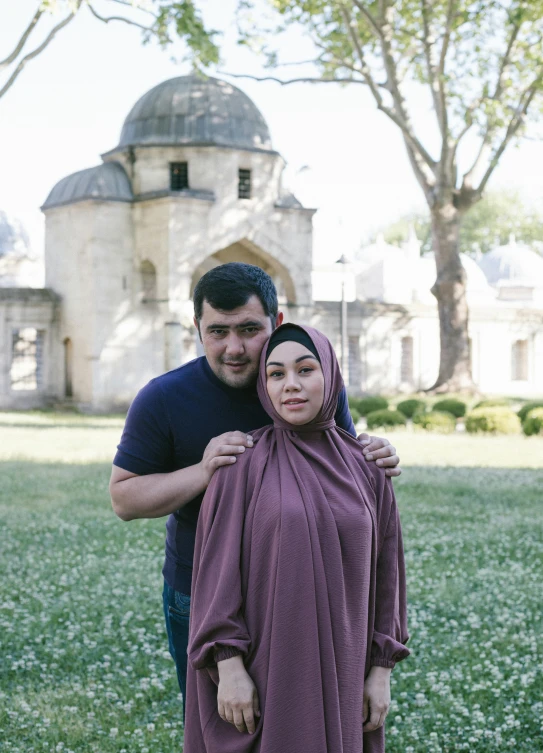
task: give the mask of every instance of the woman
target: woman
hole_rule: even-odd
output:
[[[366,462],[357,440],[335,426],[334,411],[343,383],[333,348],[324,335],[311,328],[287,324],[275,330],[262,354],[258,385],[259,398],[275,423],[253,433],[254,447],[238,457],[236,464],[216,471],[202,504],[197,530],[192,587],[184,753],[375,753],[384,751],[384,718],[388,709],[390,672],[395,663],[410,654],[407,648],[405,577],[400,524],[392,487],[382,470]]]

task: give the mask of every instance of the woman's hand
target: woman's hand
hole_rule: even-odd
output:
[[[391,698],[390,691],[390,679],[391,669],[375,666],[371,668],[364,685],[363,714],[363,731],[367,732],[375,730],[382,726],[389,711]]]
[[[255,717],[260,717],[259,701],[256,687],[246,670],[241,656],[235,656],[217,663],[219,675],[218,696],[218,713],[223,720],[235,725],[239,732],[253,734],[256,726]]]

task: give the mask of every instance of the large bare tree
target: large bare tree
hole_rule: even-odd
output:
[[[50,46],[58,35],[81,13],[87,13],[104,25],[126,24],[140,30],[144,43],[154,39],[163,47],[170,45],[177,38],[181,38],[185,43],[189,56],[196,66],[205,67],[218,62],[219,52],[215,40],[217,32],[206,30],[195,0],[36,0],[35,10],[26,27],[17,34],[7,55],[0,63],[0,99],[11,89],[26,67]],[[0,23],[7,22],[10,11],[8,2],[0,13]]]
[[[279,15],[277,33],[291,25],[301,25],[314,44],[315,75],[287,78],[277,75],[250,78],[274,80],[286,84],[300,81],[360,83],[368,88],[379,110],[399,128],[414,173],[430,210],[433,246],[438,276],[432,289],[438,303],[441,345],[439,375],[433,388],[437,391],[459,391],[473,389],[469,359],[466,278],[460,259],[459,232],[464,216],[479,201],[505,150],[522,135],[526,122],[541,113],[543,73],[543,0],[267,0],[267,4]],[[269,68],[280,66],[280,41],[272,26],[257,31],[258,9],[252,0],[240,0],[240,31],[245,44],[265,40],[260,49],[268,55]],[[410,99],[415,88],[425,86],[430,96],[439,145],[437,150],[424,143],[410,113]],[[459,171],[460,150],[465,149],[461,164],[466,164],[466,155],[471,157],[467,168]]]

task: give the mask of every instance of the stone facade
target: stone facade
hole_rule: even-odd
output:
[[[440,350],[438,321],[436,308],[419,304],[404,305],[353,301],[348,303],[348,365],[346,379],[351,394],[395,394],[399,392],[410,393],[429,388],[433,384],[438,371]],[[525,397],[538,397],[543,395],[543,311],[503,310],[472,306],[470,310],[470,330],[473,378],[481,393]],[[340,318],[339,304],[335,302],[316,301],[314,311],[313,324],[327,334],[333,343],[337,353],[341,355]],[[525,353],[516,353],[518,343],[525,343]],[[525,368],[515,364],[515,360],[525,358]]]
[[[154,376],[196,356],[196,337],[190,300],[195,283],[204,272],[220,263],[234,260],[261,265],[274,279],[287,306],[303,314],[311,307],[312,210],[279,206],[281,159],[278,155],[255,155],[209,147],[194,150],[158,149],[140,161],[136,150],[134,185],[147,190],[130,203],[90,199],[46,209],[46,284],[61,295],[63,302],[60,324],[61,339],[70,338],[74,344],[74,399],[96,410],[127,406],[138,389]],[[191,193],[169,191],[169,162],[186,161],[200,168],[191,172],[191,184],[198,188]],[[239,165],[249,165],[255,180],[252,199],[239,201],[234,181]]]

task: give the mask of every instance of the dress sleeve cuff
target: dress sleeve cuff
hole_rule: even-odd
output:
[[[371,659],[370,666],[375,666],[388,668],[393,669],[396,663],[396,662],[382,658],[374,658],[376,659]]]
[[[215,663],[227,659],[231,658],[238,655],[243,655],[243,652],[239,649],[233,646],[228,646],[220,644],[216,644],[214,648],[214,657]]]
[[[391,636],[374,631],[370,660],[370,666],[380,666],[388,668],[394,668],[395,664],[410,655],[410,651],[404,644],[408,639],[407,635],[403,636],[404,642],[397,641]]]

